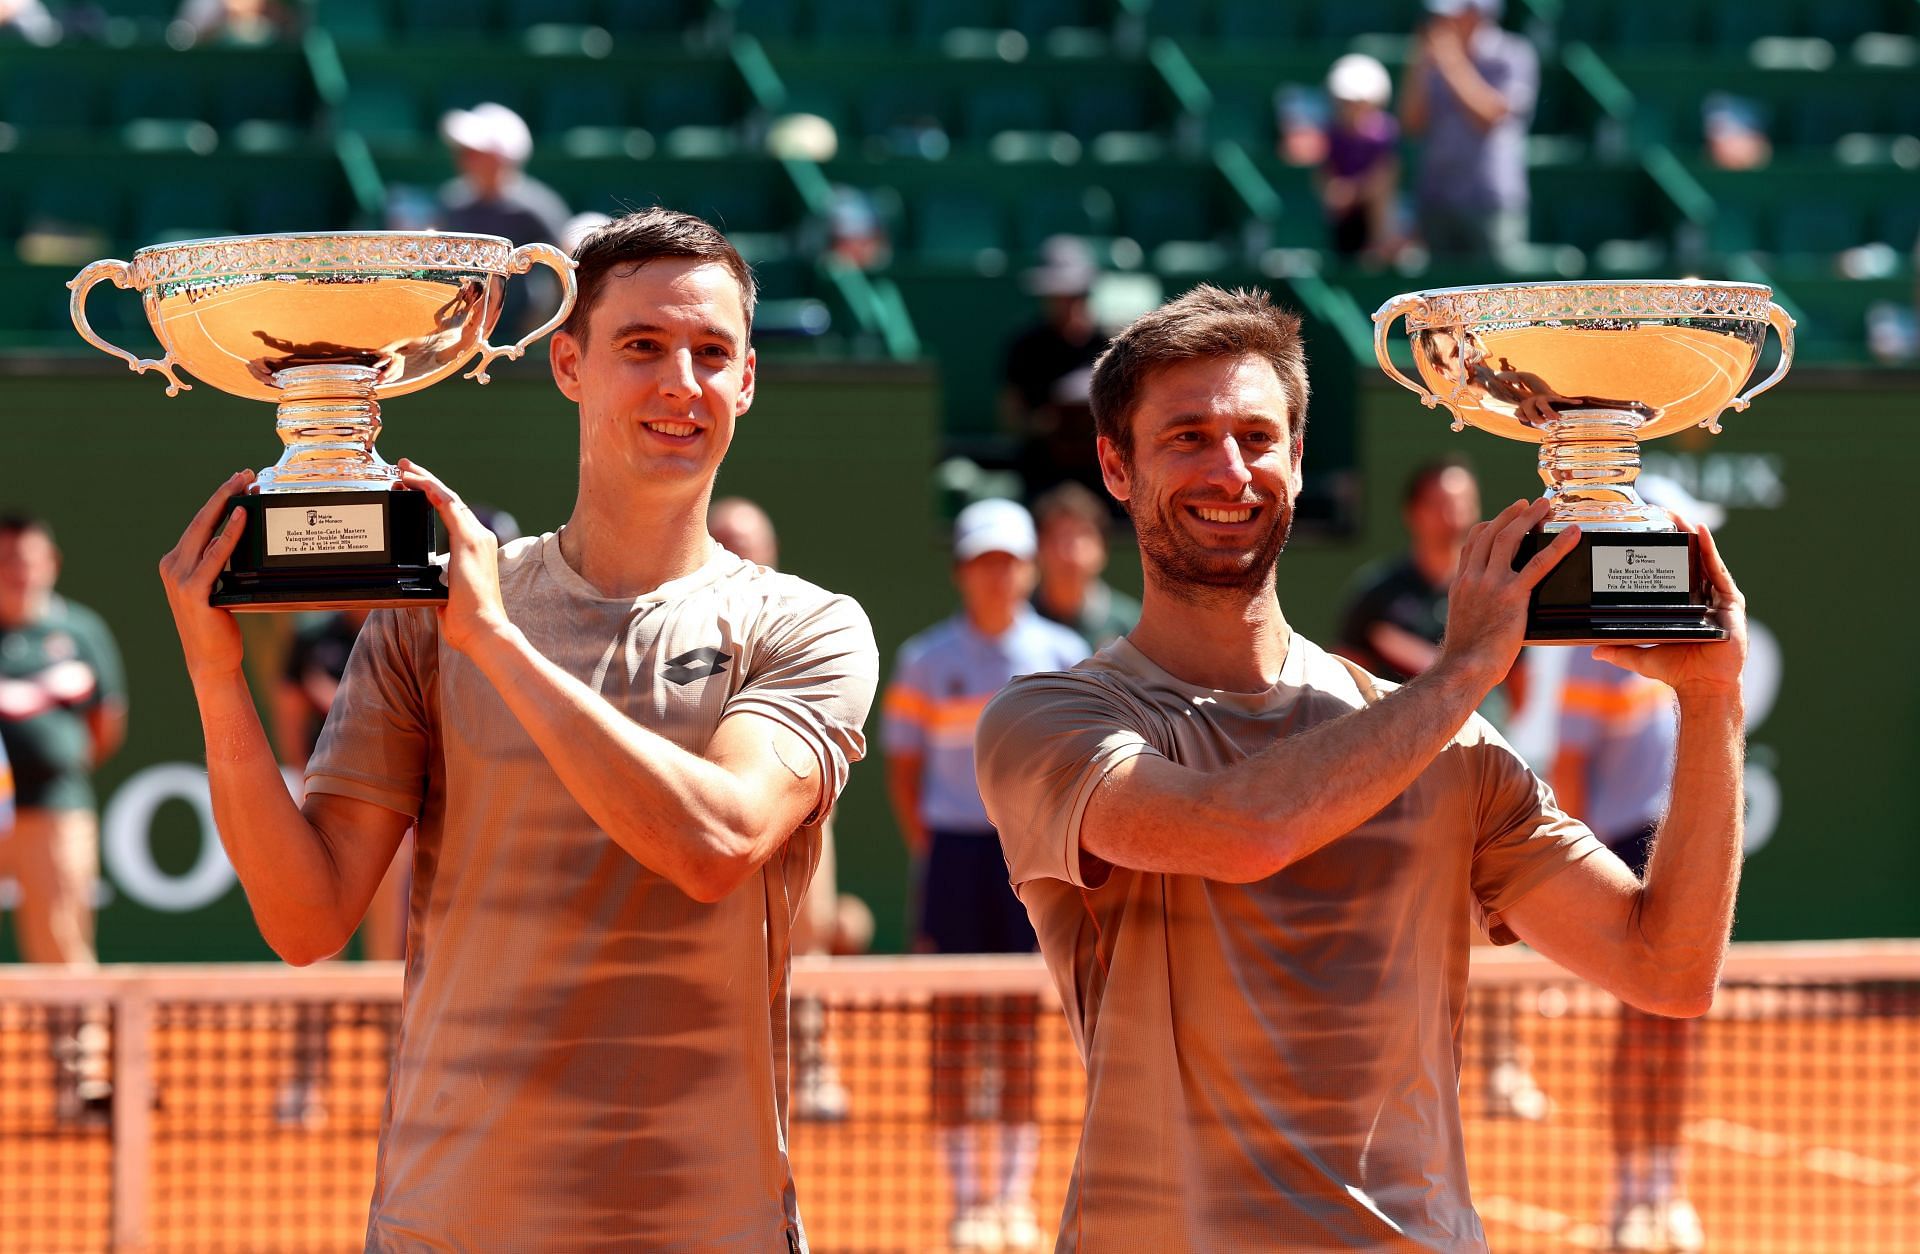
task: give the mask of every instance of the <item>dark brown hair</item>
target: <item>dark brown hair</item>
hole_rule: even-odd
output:
[[[657,206],[629,213],[594,230],[575,248],[577,299],[563,330],[584,344],[589,317],[609,277],[627,278],[652,261],[673,258],[690,258],[714,262],[724,267],[738,282],[747,331],[751,332],[758,290],[751,270],[740,254],[719,230],[697,216]]]
[[[1451,470],[1462,470],[1471,477],[1473,473],[1471,464],[1461,454],[1449,453],[1422,462],[1408,477],[1402,487],[1400,504],[1403,511],[1411,507],[1431,488],[1437,484]]]
[[[1291,441],[1297,452],[1303,440],[1309,390],[1299,317],[1275,306],[1266,292],[1255,289],[1226,289],[1204,284],[1137,319],[1113,339],[1093,368],[1090,398],[1097,434],[1111,440],[1124,460],[1131,461],[1133,441],[1131,423],[1146,382],[1158,371],[1192,360],[1257,356],[1270,362],[1286,394]]]
[[[1090,525],[1104,537],[1111,524],[1112,516],[1099,497],[1086,486],[1076,481],[1069,480],[1061,483],[1041,494],[1035,499],[1032,510],[1038,531],[1044,531],[1058,517],[1076,518]]]

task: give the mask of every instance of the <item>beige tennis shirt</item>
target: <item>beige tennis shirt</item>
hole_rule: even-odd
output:
[[[720,903],[700,904],[620,849],[582,810],[487,680],[467,658],[443,646],[432,610],[380,611],[365,626],[307,774],[308,790],[356,798],[418,818],[404,1001],[366,1242],[377,1251],[749,1251],[784,1254],[805,1248],[786,1147],[789,928],[820,851],[817,828],[799,829],[761,871]],[[862,730],[877,680],[877,654],[867,618],[855,602],[744,561],[717,547],[703,568],[639,598],[603,598],[564,562],[554,534],[511,543],[499,557],[507,613],[537,649],[646,728],[700,754],[723,718],[747,711],[797,731],[818,756],[819,816],[826,813],[864,749]]]
[[[1485,1237],[1470,1200],[1457,1097],[1472,920],[1511,940],[1497,915],[1547,879],[1602,848],[1477,714],[1404,793],[1373,819],[1270,878],[1242,885],[1105,865],[1079,847],[1079,828],[1092,791],[1104,774],[1132,756],[1151,753],[1209,772],[1366,704],[1352,671],[1296,634],[1276,685],[1254,695],[1202,689],[1165,673],[1123,637],[1070,672],[1022,676],[1004,689],[983,714],[976,745],[980,787],[1088,1068],[1087,1114],[1056,1249],[1096,1254],[1247,1251],[1484,1250]]]

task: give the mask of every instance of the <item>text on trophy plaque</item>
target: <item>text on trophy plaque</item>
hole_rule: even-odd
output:
[[[375,503],[362,505],[331,505],[323,507],[282,507],[265,509],[267,557],[326,555],[385,551],[387,543],[383,505]]]
[[[1607,546],[1595,545],[1592,550],[1592,592],[1597,593],[1622,594],[1687,595],[1689,587],[1689,555],[1686,547]]]

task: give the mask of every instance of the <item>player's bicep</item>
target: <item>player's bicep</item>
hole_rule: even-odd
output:
[[[333,793],[309,792],[301,807],[302,815],[323,841],[333,862],[342,907],[356,922],[363,917],[391,862],[404,835],[415,824],[412,816],[361,799]]]
[[[1087,803],[1079,829],[1079,854],[1108,864],[1151,873],[1189,875],[1234,882],[1258,879],[1272,870],[1261,844],[1220,814],[1209,774],[1177,763],[1158,754],[1142,752],[1122,759],[1100,777]]]
[[[735,778],[739,797],[763,838],[782,839],[805,823],[813,815],[825,812],[832,799],[826,792],[829,773],[812,743],[787,724],[755,712],[744,711],[723,718],[703,756]]]
[[[1614,852],[1601,847],[1572,863],[1499,912],[1501,921],[1521,940],[1576,975],[1616,993],[1628,987],[1637,967],[1645,962],[1648,954],[1637,924],[1642,883]]]

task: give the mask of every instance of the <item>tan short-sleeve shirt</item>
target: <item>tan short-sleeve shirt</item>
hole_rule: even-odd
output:
[[[1476,1250],[1486,1242],[1470,1199],[1457,1103],[1472,905],[1497,939],[1512,940],[1497,915],[1550,877],[1601,848],[1590,832],[1557,808],[1549,792],[1477,714],[1406,791],[1373,819],[1271,877],[1245,885],[1111,867],[1079,848],[1080,823],[1098,780],[1130,756],[1155,753],[1194,769],[1216,770],[1368,702],[1351,670],[1296,634],[1275,687],[1256,695],[1200,689],[1165,672],[1123,638],[1069,672],[1019,677],[984,712],[976,745],[981,791],[1064,1003],[1090,1079],[1085,1123],[1057,1249],[1095,1254],[1285,1250]]]
[[[719,903],[699,903],[635,860],[592,822],[477,667],[442,644],[432,610],[376,613],[361,635],[308,773],[308,791],[352,797],[418,818],[405,996],[367,1237],[369,1250],[781,1252],[804,1246],[786,1147],[787,986],[790,924],[819,852],[817,828],[804,827],[749,881]],[[499,559],[507,613],[535,648],[643,726],[699,754],[724,718],[745,711],[794,729],[817,755],[824,815],[865,747],[862,732],[877,680],[877,654],[868,621],[856,603],[718,550],[701,570],[638,598],[603,599],[562,560],[556,536],[509,544]]]

